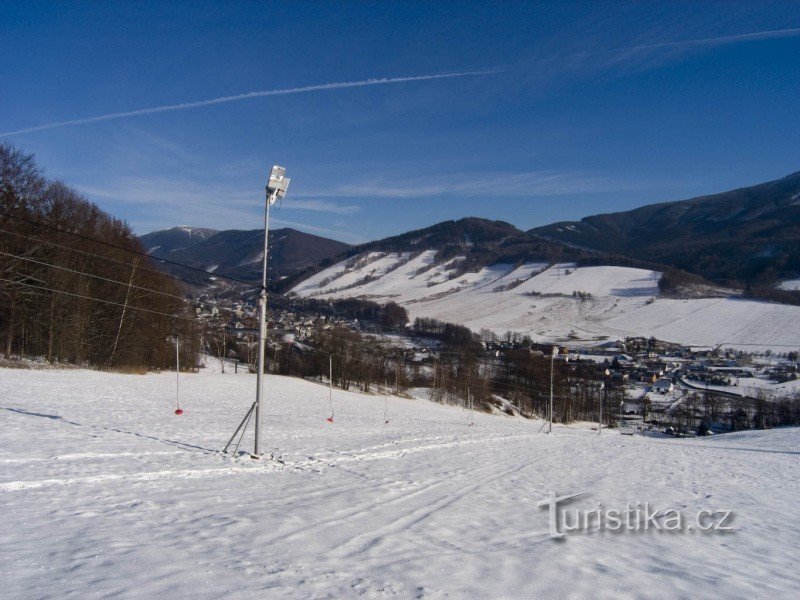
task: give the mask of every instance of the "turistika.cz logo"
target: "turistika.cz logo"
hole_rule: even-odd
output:
[[[648,502],[628,503],[624,509],[607,508],[598,502],[592,509],[574,508],[567,508],[568,504],[581,497],[587,496],[589,492],[560,496],[551,491],[548,497],[538,502],[537,506],[548,509],[550,538],[561,539],[570,534],[594,531],[617,533],[628,532],[681,532],[724,533],[736,531],[732,524],[734,515],[732,510],[718,510],[702,509],[693,514],[687,514],[681,509],[653,509]]]

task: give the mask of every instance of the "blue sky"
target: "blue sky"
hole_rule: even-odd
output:
[[[248,229],[260,227],[264,179],[273,162],[285,165],[294,182],[274,222],[350,242],[363,241],[470,215],[505,220],[523,228],[763,182],[800,170],[800,2],[631,3],[497,2],[339,2],[46,3],[7,1],[0,4],[0,137],[36,155],[49,176],[73,185],[106,210],[128,221],[139,234],[176,225]],[[207,104],[202,101],[245,94],[387,78],[403,79],[440,74],[461,75],[281,93]],[[186,103],[202,105],[150,112],[137,111]],[[120,112],[137,114],[96,120]]]

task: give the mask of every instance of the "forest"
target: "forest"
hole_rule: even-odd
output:
[[[175,361],[174,339],[178,336],[187,363],[193,363],[200,342],[183,290],[175,280],[155,268],[127,224],[107,214],[64,183],[46,178],[33,157],[8,143],[1,143],[0,149],[0,353],[7,359],[13,356],[35,358],[54,363],[68,363],[118,369],[146,369],[167,367]]]

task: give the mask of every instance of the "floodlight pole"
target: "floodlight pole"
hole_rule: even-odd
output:
[[[285,168],[274,165],[270,173],[265,195],[264,238],[262,265],[262,279],[258,301],[259,314],[257,368],[257,381],[256,398],[244,418],[223,450],[225,453],[236,436],[241,430],[243,436],[253,412],[256,416],[254,450],[250,457],[256,459],[261,457],[262,402],[264,398],[264,375],[265,349],[267,326],[266,316],[267,312],[267,282],[268,260],[269,223],[270,205],[284,197],[291,179],[285,177]]]
[[[269,187],[267,187],[265,203],[264,236],[264,243],[262,265],[262,283],[259,298],[259,325],[257,367],[257,384],[255,410],[255,438],[253,458],[260,458],[261,451],[262,408],[264,372],[266,332],[267,294],[268,241],[269,233],[269,224],[270,206],[276,200],[275,193],[270,193]]]
[[[260,458],[261,452],[262,404],[264,397],[263,387],[264,375],[265,349],[267,324],[266,318],[267,310],[267,287],[269,224],[270,206],[279,199],[285,196],[290,180],[285,177],[285,168],[275,165],[271,169],[265,193],[264,242],[262,264],[262,283],[259,298],[259,325],[257,371],[257,386],[255,406],[256,419],[255,424],[255,440],[253,458]]]

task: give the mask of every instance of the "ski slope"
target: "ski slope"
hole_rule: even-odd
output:
[[[379,302],[395,301],[404,305],[412,318],[429,317],[466,325],[474,331],[487,329],[501,335],[509,331],[529,336],[535,341],[578,345],[588,345],[629,336],[653,336],[662,340],[696,346],[721,346],[758,351],[771,349],[782,352],[800,346],[800,307],[732,298],[674,299],[660,297],[658,286],[660,273],[648,270],[611,266],[576,267],[572,264],[527,263],[522,265],[499,264],[457,276],[459,257],[440,264],[435,264],[435,252],[427,251],[417,255],[373,252],[334,265],[297,285],[291,292],[304,297],[335,298],[359,297]]]
[[[141,376],[77,370],[0,370],[0,413],[4,427],[0,452],[0,528],[4,598],[444,598],[612,597],[617,598],[793,598],[800,584],[796,561],[800,550],[796,511],[800,490],[799,431],[790,429],[741,433],[696,440],[624,436],[577,427],[556,427],[552,436],[538,432],[542,423],[489,415],[476,415],[421,399],[388,398],[387,426],[383,397],[334,391],[335,423],[328,424],[327,388],[316,383],[269,376],[265,422],[265,446],[283,462],[218,453],[252,400],[255,376],[213,373],[181,376],[183,416],[173,416],[174,372]],[[662,511],[733,510],[736,531],[728,533],[607,532],[593,527],[557,542],[549,537],[547,512],[536,506],[551,491],[561,494],[588,493],[573,506],[618,506],[643,501]]]

